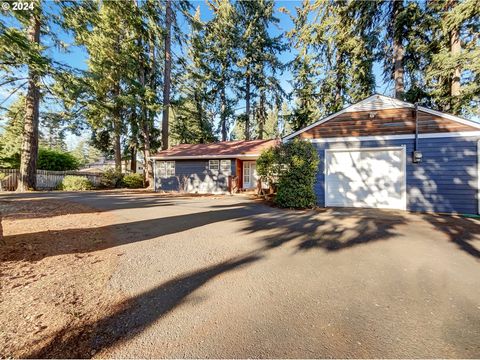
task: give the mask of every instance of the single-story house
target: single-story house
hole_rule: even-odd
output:
[[[479,214],[480,130],[479,123],[381,95],[375,95],[343,109],[285,137],[282,141],[289,141],[296,138],[311,142],[317,149],[320,161],[315,189],[319,205],[326,207],[360,207],[405,209],[415,211],[427,211],[472,214]]]
[[[155,191],[179,191],[191,193],[228,193],[256,188],[258,181],[256,169],[256,161],[263,150],[275,145],[278,140],[253,140],[249,141],[229,141],[204,144],[181,144],[160,152],[150,157],[153,162]]]

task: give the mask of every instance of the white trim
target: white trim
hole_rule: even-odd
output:
[[[413,104],[393,98],[378,94],[375,94],[357,103],[353,104],[347,108],[347,112],[364,111],[372,111],[386,109],[409,108],[414,108],[414,104]],[[362,107],[367,103],[375,101],[375,99],[381,100],[384,104],[378,105],[373,104],[370,108],[366,109]]]
[[[414,104],[406,102],[380,94],[375,94],[357,103],[351,105],[337,112],[315,122],[283,138],[282,141],[287,141],[294,137],[335,117],[344,113],[359,111],[371,111],[396,108],[414,108]],[[480,129],[480,123],[470,120],[465,119],[449,114],[444,113],[421,106],[419,106],[418,110],[437,116],[445,118]],[[384,101],[385,105],[373,106],[368,110],[361,109],[363,104],[370,102],[375,99],[379,99]]]
[[[426,108],[422,106],[419,106],[417,110],[421,111],[437,116],[449,119],[450,120],[454,121],[470,126],[480,129],[480,123],[478,123],[474,121],[462,118],[449,114],[440,112],[432,109]]]
[[[478,187],[477,192],[478,200],[477,198],[478,204],[478,214],[480,214],[480,140],[478,140],[477,145],[477,185]]]
[[[402,145],[402,146],[379,147],[359,148],[335,149],[324,149],[324,154],[324,206],[327,207],[326,201],[327,199],[328,184],[326,180],[327,174],[327,153],[340,152],[365,151],[395,151],[402,150],[402,157],[403,185],[402,199],[403,205],[400,210],[407,210],[407,170],[406,166],[407,162],[406,150],[406,146]]]
[[[412,134],[404,134],[402,135],[396,135],[374,136],[347,137],[317,138],[319,139],[304,139],[314,143],[344,142],[351,142],[370,141],[375,140],[379,141],[388,140],[393,140],[414,139],[416,135]],[[467,131],[463,132],[459,132],[437,133],[429,133],[419,134],[419,139],[426,138],[441,138],[464,137],[475,137],[480,136],[480,131]]]
[[[259,154],[230,154],[226,155],[203,155],[181,156],[174,156],[176,155],[168,156],[150,156],[149,159],[162,160],[173,160],[178,159],[176,160],[189,159],[221,159],[244,158],[257,158],[261,155]]]

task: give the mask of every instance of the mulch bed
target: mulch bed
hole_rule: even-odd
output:
[[[113,247],[113,236],[103,227],[113,221],[110,215],[79,204],[39,199],[16,199],[12,201],[0,201],[0,210],[4,241],[0,246],[0,358],[57,357],[89,357],[93,355],[90,345],[90,333],[96,329],[89,329],[88,325],[96,322],[114,310],[114,304],[121,303],[119,295],[109,288],[109,281],[121,253]],[[61,348],[58,341],[66,331],[71,335],[71,329],[82,329],[76,344],[69,343],[69,348]]]

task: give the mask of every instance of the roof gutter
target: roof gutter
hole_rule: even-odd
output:
[[[188,156],[174,156],[176,155],[168,156],[150,156],[149,159],[156,160],[178,160],[201,159],[220,159],[243,158],[257,158],[261,155],[259,154],[227,154],[223,155],[200,155],[194,156],[196,155]]]

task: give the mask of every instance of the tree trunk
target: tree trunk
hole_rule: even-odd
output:
[[[37,165],[38,149],[39,103],[40,97],[38,85],[39,77],[38,73],[34,68],[29,67],[28,91],[27,91],[25,107],[25,116],[21,154],[20,173],[17,191],[21,192],[29,190],[34,190],[36,187],[36,177]],[[35,44],[40,44],[40,21],[38,13],[34,13],[31,18],[29,27],[27,31],[27,36],[30,43]]]
[[[118,103],[118,99],[120,95],[120,84],[117,82],[114,87],[113,93],[114,95],[114,101],[116,102],[115,107],[113,113],[113,132],[114,140],[113,138],[114,146],[115,171],[121,172],[122,166],[121,162],[122,158],[121,143],[121,134],[122,130],[121,121],[121,111],[120,107]]]
[[[172,17],[171,0],[166,0],[166,22],[165,45],[165,62],[164,77],[163,100],[162,132],[162,149],[164,150],[168,149],[169,145],[169,118],[171,75],[171,33]]]
[[[249,72],[249,68],[247,67],[246,88],[246,95],[245,93],[246,99],[245,97],[246,103],[245,126],[245,140],[250,140],[250,105],[251,107],[250,100],[250,84],[251,80]]]
[[[450,46],[451,56],[454,58],[458,56],[461,51],[461,45],[460,40],[459,33],[458,29],[453,29],[450,34]],[[456,97],[460,95],[460,84],[461,70],[459,66],[456,66],[454,70],[451,82],[451,97]]]
[[[198,115],[198,121],[201,131],[200,143],[205,143],[205,139],[206,131],[207,131],[206,126],[204,123],[203,111],[202,104],[200,98],[199,92],[196,90],[194,92],[194,98],[196,110]]]
[[[221,88],[220,96],[221,106],[221,112],[220,116],[221,128],[222,141],[226,141],[227,139],[227,123],[226,125],[227,118],[226,109],[227,105],[226,104],[226,94],[225,87],[222,83]]]
[[[264,129],[266,120],[265,101],[266,103],[265,93],[263,90],[260,95],[260,101],[258,111],[258,128],[259,130],[258,139],[263,139],[265,130]]]
[[[130,164],[130,168],[131,172],[136,173],[137,167],[137,159],[136,161],[137,152],[135,147],[131,147],[130,150],[130,158],[131,156]]]
[[[400,14],[403,10],[403,1],[393,1],[392,21],[393,23],[393,62],[394,66],[393,73],[393,78],[395,85],[395,92],[394,97],[398,99],[403,100],[404,92],[404,48],[402,42],[403,35],[400,28],[396,24],[397,21]]]

